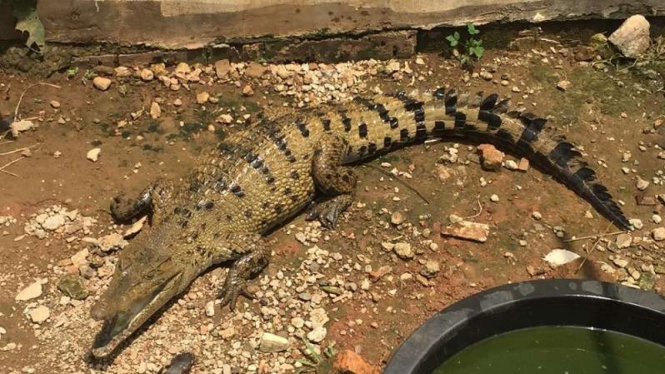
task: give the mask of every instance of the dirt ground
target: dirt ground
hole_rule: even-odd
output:
[[[613,234],[596,243],[596,239],[570,240],[617,230],[574,193],[538,170],[489,172],[481,169],[474,145],[458,139],[414,145],[356,167],[361,177],[355,203],[334,232],[306,222],[302,215],[270,235],[274,257],[268,269],[255,281],[269,305],[244,300],[234,314],[217,306],[213,316],[206,314],[206,304],[214,300],[226,269],[210,271],[195,282],[187,294],[168,308],[109,363],[91,362],[87,353],[100,324],[89,317],[90,308],[105,288],[116,253],[107,253],[102,266],[82,275],[90,295],[81,301],[64,298],[56,284],[66,273],[80,273],[70,258],[88,247],[93,252],[91,239],[128,229],[114,224],[108,213],[109,200],[120,192],[136,193],[158,177],[180,178],[193,166],[203,147],[209,146],[226,133],[243,129],[236,119],[254,120],[260,110],[272,110],[299,102],[295,96],[281,95],[273,90],[274,82],[245,75],[233,80],[209,79],[183,84],[178,91],[166,88],[158,79],[115,78],[109,91],[98,91],[82,71],[70,79],[64,71],[44,81],[61,87],[37,86],[25,92],[19,110],[21,118],[35,117],[36,128],[20,133],[16,140],[0,139],[0,166],[19,159],[0,173],[0,215],[15,218],[0,228],[0,373],[111,373],[158,372],[177,352],[192,351],[198,358],[192,373],[294,372],[304,344],[294,336],[309,332],[311,325],[300,326],[293,318],[311,319],[311,311],[321,308],[329,318],[321,348],[335,342],[335,351],[352,350],[380,368],[411,332],[431,315],[463,297],[502,284],[538,278],[575,277],[620,282],[663,293],[665,261],[662,242],[653,240],[652,231],[659,227],[663,188],[662,120],[665,116],[665,97],[650,86],[664,80],[662,66],[627,69],[576,61],[565,46],[537,44],[513,51],[489,51],[475,69],[493,74],[489,79],[463,71],[456,62],[431,54],[399,62],[399,69],[392,72],[388,62],[379,62],[374,68],[361,64],[356,68],[369,73],[356,77],[350,96],[376,91],[425,90],[447,85],[471,92],[496,92],[513,98],[513,104],[544,116],[579,146],[629,218],[641,220],[643,227],[631,233],[628,247]],[[489,238],[484,244],[439,235],[452,214],[491,226]],[[26,76],[0,71],[0,114],[13,113],[24,89],[38,81]],[[79,213],[74,220],[39,237],[29,230],[39,214],[55,205]],[[264,353],[257,349],[264,331],[289,337],[291,347],[283,353]],[[542,260],[552,249],[568,249],[586,258],[555,269]],[[36,281],[43,283],[42,296],[26,301],[15,301],[17,293]],[[408,242],[415,258],[404,261],[382,243]],[[48,308],[49,318],[34,324],[30,313],[40,306]],[[205,90],[219,102],[198,104],[196,94]],[[80,230],[66,228],[88,216],[97,220]],[[148,114],[153,102],[158,102],[162,113],[156,120]],[[219,115],[228,112],[234,118],[233,124],[214,122]],[[97,162],[85,158],[92,148],[102,149]],[[412,185],[431,202],[426,204],[402,182]],[[651,184],[642,192],[636,186],[637,176]],[[31,146],[29,157],[9,151]],[[394,211],[402,214],[403,223],[391,224]],[[253,96],[242,95],[246,83],[254,86]],[[564,79],[571,85],[564,91],[555,86]],[[455,164],[440,156],[458,154]],[[398,177],[382,174],[396,168]],[[518,154],[506,157],[519,162]],[[427,272],[436,263],[440,270]]]

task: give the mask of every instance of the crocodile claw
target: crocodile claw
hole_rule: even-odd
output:
[[[258,298],[253,292],[249,291],[247,282],[235,272],[231,270],[227,277],[224,285],[218,297],[221,299],[221,307],[229,305],[231,311],[235,311],[238,298],[242,295],[251,300]]]
[[[306,217],[307,222],[318,219],[323,226],[329,229],[334,229],[341,213],[345,211],[351,203],[352,197],[348,195],[339,195],[330,200],[324,202],[313,207]]]

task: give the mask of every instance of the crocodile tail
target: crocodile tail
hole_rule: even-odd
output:
[[[437,90],[434,94],[434,103],[443,104],[445,115],[453,125],[445,127],[454,134],[489,141],[501,148],[506,148],[524,156],[541,169],[553,175],[569,188],[589,202],[597,211],[623,229],[630,229],[631,225],[605,186],[597,179],[596,174],[582,158],[582,154],[563,135],[557,134],[554,128],[545,126],[547,120],[530,113],[509,111],[509,100],[498,101],[498,94],[492,94],[483,98],[481,93],[466,103],[462,103],[454,90],[445,91]],[[436,124],[432,124],[432,129],[435,133]]]

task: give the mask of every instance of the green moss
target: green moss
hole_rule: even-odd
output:
[[[629,113],[638,109],[635,100],[625,93],[625,89],[621,87],[606,73],[595,70],[589,67],[575,67],[567,77],[560,76],[554,68],[546,65],[536,65],[531,70],[531,74],[534,80],[542,84],[544,93],[551,103],[545,114],[554,116],[559,124],[577,123],[586,101],[590,98],[604,115],[618,116],[622,112]],[[557,83],[564,79],[570,80],[572,87],[564,92],[556,88]],[[632,79],[629,75],[621,79],[626,86],[632,85]]]

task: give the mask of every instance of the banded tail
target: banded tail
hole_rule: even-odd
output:
[[[623,229],[630,229],[631,225],[605,186],[596,178],[596,174],[582,158],[581,154],[563,135],[557,134],[554,128],[545,126],[547,120],[533,114],[509,111],[510,100],[499,101],[497,93],[484,97],[480,93],[472,98],[460,95],[454,90],[437,89],[427,101],[419,101],[401,93],[393,96],[379,96],[372,99],[355,99],[355,110],[331,112],[332,123],[340,127],[339,131],[348,133],[349,151],[343,163],[352,163],[410,143],[437,137],[461,136],[491,143],[502,149],[514,152],[529,159],[531,163],[560,180],[565,185],[590,203],[597,211]],[[328,129],[330,128],[331,119],[325,119]]]

